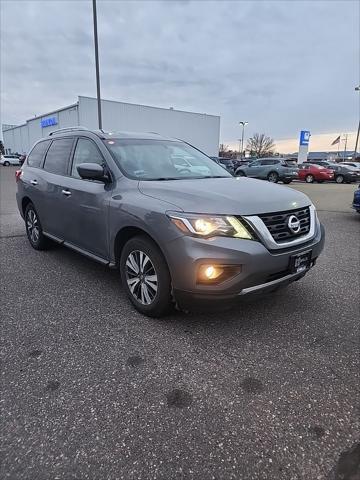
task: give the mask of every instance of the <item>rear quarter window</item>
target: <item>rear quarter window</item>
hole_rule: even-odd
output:
[[[27,158],[27,165],[31,166],[32,167],[40,167],[45,153],[50,143],[50,141],[44,141],[37,144],[36,144],[30,153]]]

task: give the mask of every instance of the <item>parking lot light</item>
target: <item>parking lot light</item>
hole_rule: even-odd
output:
[[[244,129],[245,127],[248,123],[249,122],[241,121],[240,120],[239,124],[242,125],[242,132],[241,143],[241,147],[240,158],[243,159],[243,149],[244,133]]]

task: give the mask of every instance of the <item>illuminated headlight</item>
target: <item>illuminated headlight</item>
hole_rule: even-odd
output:
[[[184,234],[207,238],[217,236],[223,236],[246,239],[254,239],[248,227],[237,218],[233,216],[221,216],[189,214],[180,212],[169,212],[168,217]]]

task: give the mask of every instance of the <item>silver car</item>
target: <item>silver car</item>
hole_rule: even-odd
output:
[[[244,166],[240,166],[235,173],[236,176],[245,176],[260,179],[267,180],[273,183],[276,183],[281,180],[283,183],[288,184],[293,180],[298,178],[298,170],[296,165],[283,159],[277,158],[261,158]]]
[[[0,164],[4,166],[18,166],[20,165],[20,161],[18,156],[16,155],[1,155],[0,158]]]
[[[106,133],[77,128],[70,128],[57,131],[35,144],[17,176],[17,200],[19,210],[25,221],[28,239],[33,248],[40,250],[47,248],[50,241],[58,242],[110,267],[119,269],[123,286],[130,300],[139,311],[150,316],[163,316],[174,306],[188,310],[197,302],[230,302],[249,294],[273,290],[303,277],[315,263],[323,248],[325,231],[320,224],[314,207],[307,196],[289,188],[246,178],[235,178],[207,156],[186,143],[154,134]],[[198,169],[184,168],[180,155]]]

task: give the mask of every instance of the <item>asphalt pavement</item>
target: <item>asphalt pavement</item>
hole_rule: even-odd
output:
[[[1,456],[0,478],[33,480],[108,479],[197,479],[356,480],[360,478],[359,409],[359,319],[360,267],[359,248],[360,216],[351,210],[350,205],[355,185],[293,185],[313,198],[326,229],[326,247],[315,268],[301,281],[270,295],[243,300],[236,308],[218,313],[175,313],[165,320],[149,319],[136,312],[129,304],[122,289],[117,271],[112,271],[58,245],[47,252],[35,252],[27,242],[23,223],[16,210],[14,168],[0,167],[1,233],[1,360],[2,364],[1,401]]]

